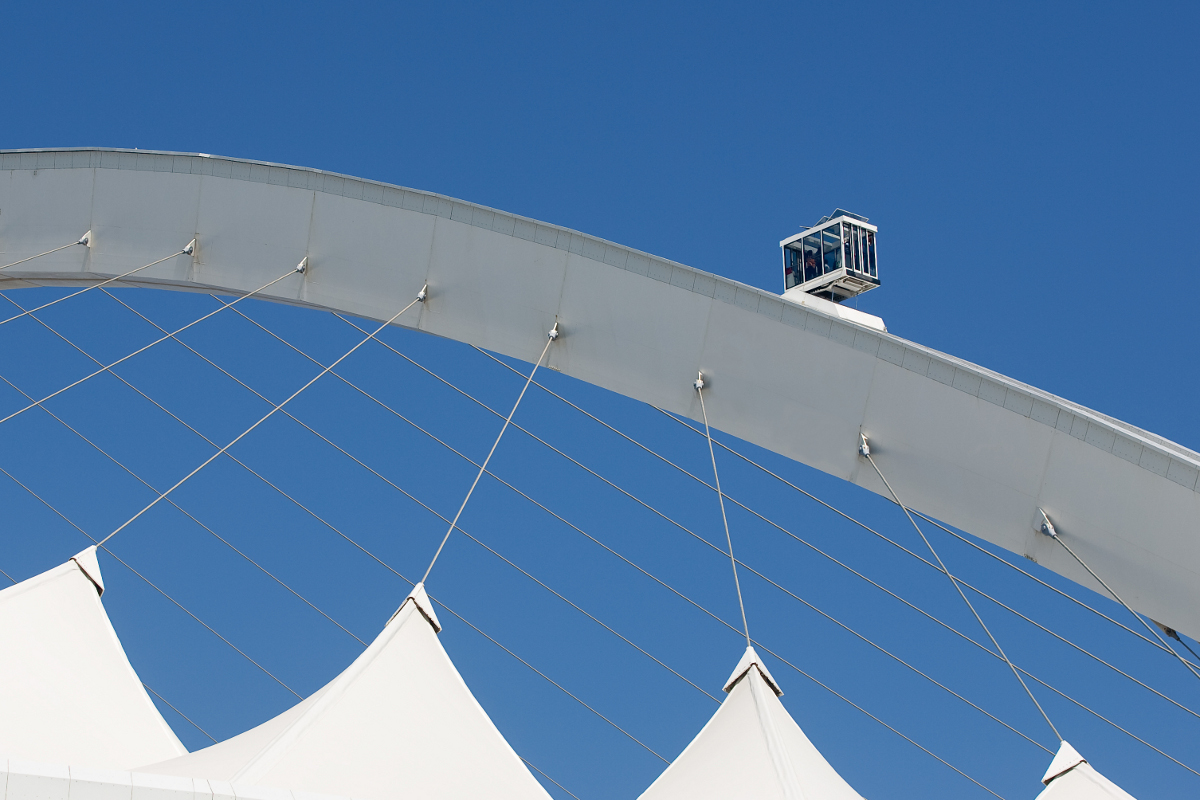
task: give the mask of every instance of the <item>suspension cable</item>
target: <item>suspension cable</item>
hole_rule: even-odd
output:
[[[160,694],[142,680],[140,682],[142,686],[177,714],[194,727],[215,744],[218,740],[209,733],[167,700]]]
[[[190,255],[194,252],[195,240],[183,249],[167,256],[124,273],[97,283],[34,308],[0,321],[0,326],[15,320],[86,293],[95,290],[166,261],[179,255]]]
[[[120,364],[183,331],[215,315],[225,308],[236,304],[261,292],[292,275],[301,273],[303,269],[303,261],[301,266],[288,271],[279,277],[245,295],[240,296],[227,306],[217,309],[158,339],[82,378],[0,419],[0,425],[47,401]]]
[[[535,771],[558,788],[576,800],[580,800],[577,795],[567,789],[523,756],[518,756],[527,766]]]
[[[77,240],[41,253],[0,266],[0,271],[8,268],[23,263],[78,245],[88,245],[90,238],[90,231]]]
[[[945,565],[936,550],[897,495],[872,457],[866,437],[860,434],[861,441],[860,452],[871,464],[896,502],[901,508],[938,563],[991,641],[997,652],[1002,656],[1012,672],[1060,742],[1063,738],[1016,668],[964,592],[958,582]]]
[[[545,674],[477,627],[452,610],[442,602],[431,597],[432,600],[469,627],[491,642],[499,647],[528,668],[562,691],[597,716],[665,763],[669,764],[671,762],[600,712]]]
[[[284,401],[272,407],[269,412],[186,475],[165,492],[159,495],[150,503],[105,537],[99,544],[105,543],[169,495],[214,460],[225,453],[234,445],[321,378],[362,346],[375,338],[377,334],[393,322],[414,305],[424,299],[419,296],[381,325],[373,332],[357,343],[348,351],[297,390]]]
[[[1200,679],[1200,674],[1194,666],[1173,648],[1171,648],[1158,632],[1150,625],[1111,588],[1064,540],[1046,514],[1041,512],[1043,520],[1041,531],[1061,545],[1088,573],[1094,579],[1102,585],[1106,591],[1132,615],[1142,623],[1188,670],[1194,676]]]
[[[720,487],[719,477],[706,410],[703,391],[706,384],[702,372],[693,384],[700,401],[705,428],[705,432],[713,470],[715,489],[717,494],[728,547],[728,555],[730,559],[737,596],[743,624],[743,629],[748,647],[752,646],[741,588],[737,572],[737,566],[738,562],[734,555],[729,526],[724,503],[724,495]]]
[[[475,478],[461,504],[422,578],[421,583],[425,582],[444,547],[454,529],[474,490],[485,471],[488,463],[498,446],[537,371],[550,348],[559,335],[559,325],[557,321],[547,336],[547,341],[524,385],[514,405],[495,440],[487,456],[483,461]]]

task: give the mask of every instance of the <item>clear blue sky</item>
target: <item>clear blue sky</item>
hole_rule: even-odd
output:
[[[882,288],[860,300],[895,333],[1010,375],[1197,449],[1197,238],[1200,119],[1200,12],[1194,4],[1007,4],[675,5],[133,4],[4,4],[0,148],[92,145],[204,152],[317,167],[442,193],[578,229],[763,288],[781,289],[778,241],[840,205],[879,223]],[[429,590],[669,759],[697,732],[716,705],[470,542],[456,538],[437,568]],[[1032,798],[1049,757],[754,578],[745,582],[752,626],[783,655],[1009,799]],[[175,511],[159,508],[115,539],[113,549],[304,695],[315,690],[358,654],[360,646]],[[716,695],[740,652],[737,636],[696,614],[503,487],[485,480],[462,521],[465,528]],[[399,582],[233,463],[219,462],[179,492],[178,501],[364,639],[373,636],[406,592]],[[585,800],[636,797],[663,765],[459,622],[445,619],[444,645],[516,750]],[[1045,726],[1004,670],[775,530],[737,512],[730,517],[743,559],[1047,745]],[[284,710],[294,699],[105,555],[109,613],[143,679],[218,739]],[[522,436],[507,437],[496,457],[498,473],[730,620],[737,616],[725,561]],[[410,576],[421,573],[444,525],[289,422],[274,419],[235,453]],[[989,796],[782,664],[771,663],[789,709],[838,769],[871,800]],[[104,535],[144,505],[149,493],[48,417],[28,415],[0,428],[0,464],[93,534]],[[296,413],[445,515],[452,515],[473,474],[463,462],[332,380],[298,400]],[[944,580],[879,541],[726,457],[722,475],[730,493],[967,632],[973,623]],[[991,606],[984,612],[1017,661],[1198,770],[1200,723]],[[107,378],[64,397],[52,408],[151,482],[167,487],[212,452],[203,441]],[[517,419],[713,542],[722,537],[714,497],[587,424],[552,398],[533,393]],[[942,535],[950,567],[1192,707],[1200,707],[1200,685],[1142,645]],[[227,442],[261,414],[265,405],[176,347],[132,361],[123,375],[216,441]],[[347,362],[347,375],[477,459],[486,453],[498,423],[382,349],[371,346]],[[1043,690],[1055,722],[1097,767],[1142,799],[1196,797],[1200,779]],[[313,374],[311,366],[243,321],[223,319],[197,329],[190,343],[273,399],[284,398]],[[87,541],[0,475],[0,568],[19,579],[64,561]],[[32,394],[47,393],[89,371],[85,359],[26,319],[0,329],[1,375]],[[552,375],[552,386],[700,474],[709,468],[702,440],[652,410]],[[118,358],[155,337],[150,327],[96,292],[44,319],[100,358]],[[497,408],[512,403],[520,379],[463,347],[397,331],[387,341]],[[894,506],[761,451],[754,456],[908,546],[920,545]],[[327,315],[252,303],[247,312],[320,359],[332,360],[354,344],[354,330]],[[212,299],[126,292],[121,297],[163,325],[182,324],[212,308]],[[170,711],[164,712],[190,748],[208,741]],[[0,409],[24,405],[16,391],[0,385]]]

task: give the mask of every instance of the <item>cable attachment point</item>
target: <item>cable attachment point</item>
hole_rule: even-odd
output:
[[[189,255],[194,255],[197,242],[195,238],[193,238],[182,251],[182,254]]]
[[[553,328],[548,332],[548,337],[551,342],[558,339],[560,334],[559,325],[558,321],[556,321]]]
[[[308,265],[308,258],[306,255],[301,261],[295,268],[295,272],[303,274],[306,273]]]
[[[1176,630],[1158,621],[1151,619],[1152,622],[1162,630],[1165,635],[1171,638],[1182,642]]]
[[[421,303],[425,302],[428,296],[428,286],[426,283],[416,296],[416,300]]]
[[[864,434],[860,433],[860,443],[858,449],[861,456],[870,457],[870,448],[867,436]]]
[[[1037,509],[1042,518],[1042,522],[1040,528],[1041,533],[1057,540],[1058,536],[1056,529],[1043,509],[1039,508]]]
[[[91,241],[92,233],[89,229],[77,242],[76,244],[83,245],[91,248]]]
[[[694,381],[693,386],[697,391],[701,390],[706,387],[706,384],[703,373],[699,371],[698,378]]]

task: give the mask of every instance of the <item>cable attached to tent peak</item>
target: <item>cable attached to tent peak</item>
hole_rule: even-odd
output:
[[[484,473],[505,432],[509,426],[536,373],[546,356],[551,346],[560,336],[559,323],[556,319],[554,326],[547,334],[547,341],[532,370],[529,374],[513,407],[505,421],[488,454],[481,464],[477,473],[446,533],[440,543],[420,582],[425,583],[441,553],[457,525],[459,519]]]
[[[731,536],[724,501],[724,497],[720,484],[714,448],[704,400],[703,391],[707,384],[702,370],[692,385],[698,396],[700,401],[705,429],[705,433],[714,475],[714,484],[717,494],[728,547],[728,553],[731,563],[736,591],[743,624],[743,630],[748,647],[752,647],[752,641],[749,633],[746,613],[737,570],[737,560],[734,555]]]
[[[915,520],[907,506],[902,502],[870,454],[870,448],[866,435],[860,432],[859,439],[859,453],[868,460],[887,489],[894,502],[899,505],[914,528],[933,556],[942,572],[949,578],[955,589],[985,632],[996,650],[1006,663],[1057,739],[1062,742],[1063,738],[1045,710],[1036,698],[1016,667],[1009,658],[998,641],[964,592],[958,581],[947,568],[934,547]]]

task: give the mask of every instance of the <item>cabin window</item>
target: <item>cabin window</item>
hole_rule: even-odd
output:
[[[843,267],[843,251],[841,235],[842,224],[838,223],[821,231],[820,237],[822,241],[822,255],[823,265],[822,274],[827,274]]]
[[[843,226],[846,249],[847,269],[857,272],[863,272],[860,246],[860,230],[855,226],[844,224]]]
[[[803,281],[803,259],[801,253],[789,247],[784,249],[785,255],[785,282],[786,288],[790,289]]]

